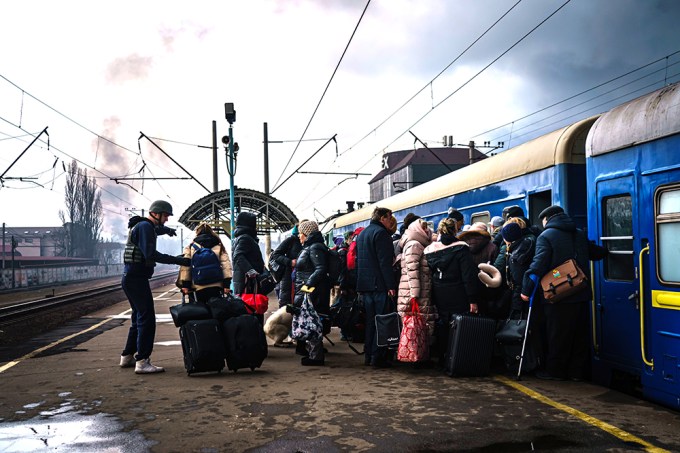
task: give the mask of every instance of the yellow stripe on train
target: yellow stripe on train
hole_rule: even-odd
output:
[[[663,291],[657,290],[652,290],[652,306],[656,308],[680,310],[680,292]]]

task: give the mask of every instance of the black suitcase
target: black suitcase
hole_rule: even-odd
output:
[[[179,330],[183,352],[185,368],[189,376],[193,373],[215,371],[219,372],[225,367],[225,353],[224,344],[218,321],[214,319],[207,319],[205,320],[195,320],[187,321]]]
[[[492,359],[496,327],[496,322],[492,319],[479,316],[461,315],[453,315],[451,321],[451,328],[448,341],[445,372],[450,376],[485,376],[489,374]]]
[[[244,368],[249,368],[254,371],[256,367],[259,368],[268,354],[268,346],[262,326],[256,316],[248,314],[227,319],[223,324],[223,330],[226,349],[226,359],[228,369],[235,372],[239,369]]]

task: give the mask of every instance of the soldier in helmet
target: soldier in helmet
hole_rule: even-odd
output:
[[[174,230],[164,225],[173,213],[172,206],[167,201],[157,200],[152,203],[147,217],[133,216],[128,223],[129,232],[124,254],[124,271],[122,279],[122,287],[129,301],[132,310],[130,327],[126,344],[121,356],[120,367],[135,367],[135,373],[141,374],[163,372],[164,368],[152,365],[150,359],[154,341],[156,324],[153,298],[149,282],[156,263],[172,264],[190,266],[189,258],[177,257],[159,253],[156,249],[157,236],[163,234],[174,235]]]

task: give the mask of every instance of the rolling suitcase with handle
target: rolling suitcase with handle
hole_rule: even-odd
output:
[[[186,322],[179,330],[182,347],[183,351],[185,367],[188,375],[193,373],[214,371],[221,372],[225,365],[225,355],[224,341],[222,337],[219,322],[215,319],[205,319],[203,320],[191,320]]]
[[[224,343],[226,346],[226,359],[228,369],[235,372],[239,369],[244,368],[249,368],[253,371],[257,368],[259,368],[268,354],[268,347],[263,328],[259,321],[255,315],[248,314],[234,317],[228,319],[223,323]]]
[[[496,322],[492,319],[479,316],[463,315],[453,315],[451,321],[451,327],[448,342],[447,352],[445,360],[446,365],[445,370],[449,376],[485,376],[489,374],[492,359],[496,327]]]

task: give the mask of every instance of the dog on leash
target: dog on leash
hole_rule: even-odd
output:
[[[285,306],[280,308],[270,315],[264,325],[263,329],[265,334],[274,341],[274,346],[281,347],[291,346],[291,343],[283,342],[287,338],[291,331],[293,315],[287,312]]]

